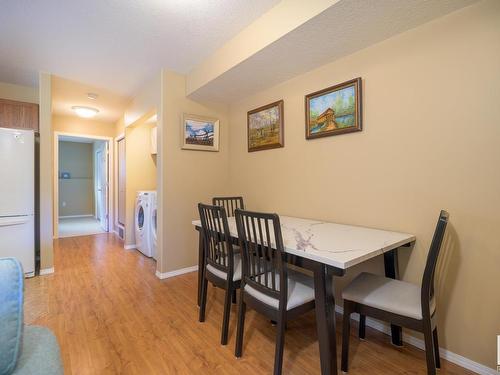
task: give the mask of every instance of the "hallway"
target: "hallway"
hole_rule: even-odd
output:
[[[59,233],[59,238],[71,237],[78,236],[84,236],[96,234],[105,233],[105,231],[103,230],[99,221],[93,217],[79,217],[75,218],[60,218],[58,227]]]

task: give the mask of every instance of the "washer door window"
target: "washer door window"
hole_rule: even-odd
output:
[[[137,221],[139,230],[142,230],[144,225],[144,210],[142,206],[140,204],[137,216]]]

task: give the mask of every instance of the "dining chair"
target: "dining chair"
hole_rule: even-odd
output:
[[[228,340],[228,330],[231,305],[231,299],[240,285],[242,274],[242,266],[241,255],[234,252],[229,230],[226,212],[225,208],[221,206],[215,206],[198,203],[204,247],[204,269],[200,270],[202,274],[201,296],[199,316],[199,321],[204,323],[206,305],[208,282],[209,281],[214,285],[225,290],[225,296],[222,329],[221,340],[221,345],[226,345]]]
[[[226,210],[228,217],[233,217],[235,216],[234,212],[236,208],[242,209],[246,208],[244,206],[243,197],[239,196],[237,197],[214,197],[212,200],[212,204],[218,206],[223,206]]]
[[[436,374],[436,367],[440,369],[440,360],[437,328],[436,303],[434,292],[434,281],[435,269],[449,217],[448,212],[441,210],[428,255],[422,279],[421,285],[414,284],[364,272],[357,276],[342,292],[344,303],[342,352],[341,368],[343,372],[348,372],[348,356],[350,332],[350,316],[354,311],[362,316],[369,316],[420,332],[424,334],[427,368],[428,374]]]
[[[236,357],[242,357],[245,316],[247,305],[276,323],[277,329],[274,368],[274,374],[281,374],[282,368],[286,322],[310,310],[315,307],[313,278],[300,272],[288,269],[286,255],[284,249],[279,216],[275,214],[258,213],[236,209],[235,216],[243,263],[238,315],[237,334],[235,352]]]

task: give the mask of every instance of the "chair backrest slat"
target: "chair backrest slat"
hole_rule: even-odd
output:
[[[430,318],[430,302],[434,294],[434,279],[435,271],[444,236],[449,218],[448,212],[442,210],[439,217],[433,237],[428,255],[424,272],[422,279],[421,300],[423,319]]]
[[[235,214],[238,233],[242,255],[243,269],[242,282],[271,297],[282,300],[286,303],[287,289],[287,265],[284,252],[280,221],[278,215],[245,211],[240,209],[236,209]],[[275,282],[279,275],[279,283]]]
[[[205,259],[205,263],[210,265],[226,273],[232,277],[234,268],[233,248],[230,235],[226,212],[224,207],[199,203],[198,206],[201,224],[201,228],[203,237]]]
[[[237,209],[244,209],[244,206],[243,197],[240,196],[236,197],[214,197],[212,200],[212,204],[216,206],[221,206],[225,208],[226,209],[226,213],[228,217],[234,217],[236,208]]]

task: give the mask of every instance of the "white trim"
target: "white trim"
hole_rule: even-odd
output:
[[[113,193],[114,197],[114,225],[120,227],[125,230],[124,226],[119,221],[118,213],[119,199],[119,190],[118,192],[119,186],[118,178],[119,170],[118,172],[119,164],[119,151],[118,142],[125,139],[125,133],[121,133],[116,137],[114,139],[114,162],[113,166],[114,170],[114,178],[115,184]]]
[[[94,217],[94,215],[92,214],[87,214],[83,215],[71,215],[59,216],[59,219],[71,218],[75,218],[90,217]]]
[[[494,375],[499,373],[496,370],[491,368],[448,350],[440,347],[440,357],[450,362],[469,370],[481,375]],[[389,336],[391,331],[389,325],[378,320],[367,317],[366,320],[366,325]],[[406,333],[403,333],[403,341],[421,350],[425,350],[425,345],[424,341]],[[335,311],[340,314],[343,314],[343,307],[336,304]],[[351,317],[352,320],[359,321],[359,314],[353,313]]]
[[[136,244],[133,244],[129,245],[124,245],[124,249],[127,250],[136,249],[137,247],[137,245]]]
[[[194,266],[180,269],[172,271],[162,273],[157,270],[156,273],[156,277],[160,279],[165,279],[181,275],[187,273],[194,272],[198,270],[198,264]]]
[[[39,274],[40,276],[52,274],[56,271],[55,270],[53,266],[52,268],[40,269],[40,272]]]

